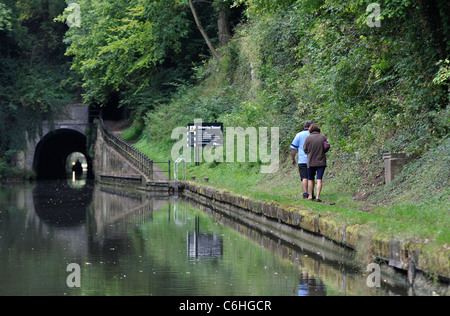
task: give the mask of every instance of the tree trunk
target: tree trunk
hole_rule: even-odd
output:
[[[227,45],[231,38],[230,26],[229,19],[229,15],[227,7],[223,5],[222,4],[218,12],[218,25],[219,45],[221,46],[225,46]]]
[[[193,3],[193,0],[189,0],[190,7],[196,23],[209,48],[215,57],[219,60],[221,59],[221,57],[217,50],[215,48],[206,32],[202,26],[200,21],[196,10]]]
[[[445,24],[443,20],[449,17],[441,14],[449,14],[443,10],[445,5],[436,0],[418,0],[419,12],[421,19],[422,25],[428,37],[432,40],[435,45],[440,58],[440,59],[444,59],[447,57],[446,52],[448,48],[446,40],[446,35],[444,31]],[[448,4],[447,7],[448,10]]]

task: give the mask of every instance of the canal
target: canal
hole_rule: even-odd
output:
[[[300,296],[361,295],[408,295],[408,289],[383,282],[381,288],[370,288],[367,284],[367,274],[334,260],[328,260],[320,253],[289,245],[182,198],[172,198],[125,192],[99,186],[87,181],[67,181],[44,181],[32,184],[0,187],[0,295],[41,295],[74,296],[87,295],[204,296]],[[72,272],[66,269],[71,263],[80,266],[81,287],[69,287],[67,281]]]

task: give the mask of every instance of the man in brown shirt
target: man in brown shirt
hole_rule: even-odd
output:
[[[323,185],[323,181],[322,181],[325,170],[327,166],[326,157],[326,152],[328,152],[330,148],[329,144],[325,136],[321,135],[319,126],[316,124],[312,124],[309,129],[311,134],[306,138],[303,150],[307,155],[308,177],[308,187],[310,191],[309,199],[312,200],[312,191],[314,187],[314,183],[317,172],[317,194],[316,201],[321,203],[320,196]]]

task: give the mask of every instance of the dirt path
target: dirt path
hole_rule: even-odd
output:
[[[130,122],[129,120],[114,121],[106,120],[105,119],[104,123],[107,129],[111,131],[117,135],[120,136],[122,132],[125,128],[129,126]]]

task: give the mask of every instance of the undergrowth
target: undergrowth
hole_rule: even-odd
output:
[[[240,26],[230,44],[221,48],[222,60],[211,59],[193,70],[197,84],[182,84],[168,101],[145,113],[137,112],[136,121],[142,122],[128,131],[130,138],[139,138],[136,146],[155,160],[167,161],[175,141],[170,137],[174,128],[183,127],[199,118],[206,122],[223,122],[225,126],[244,127],[280,127],[280,170],[274,174],[264,175],[259,172],[260,165],[253,163],[204,163],[197,167],[191,164],[187,171],[198,179],[209,178],[210,184],[262,198],[292,203],[327,214],[338,212],[343,221],[369,223],[371,227],[389,234],[437,240],[442,244],[449,243],[449,161],[450,153],[448,136],[449,118],[448,90],[444,81],[432,81],[438,73],[442,73],[431,46],[423,44],[427,42],[417,19],[401,17],[384,20],[385,27],[379,30],[370,29],[359,23],[353,11],[319,11],[309,15],[298,8],[267,14]],[[331,144],[322,198],[336,206],[309,204],[301,200],[301,186],[297,168],[290,165],[290,143],[307,118],[318,123]],[[403,152],[413,158],[398,178],[389,185],[384,185],[384,167],[383,154],[387,152]]]

